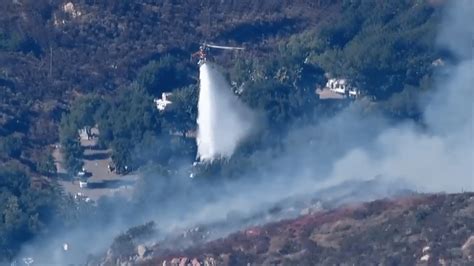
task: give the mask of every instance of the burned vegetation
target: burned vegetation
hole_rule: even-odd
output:
[[[388,265],[411,265],[432,263],[436,264],[463,265],[474,262],[473,244],[469,237],[474,234],[474,193],[463,193],[465,194],[412,196],[393,200],[378,200],[370,203],[344,206],[336,209],[318,212],[297,218],[246,229],[217,240],[181,251],[165,250],[158,244],[153,250],[154,256],[138,265],[153,265],[165,263],[169,265],[179,265],[184,262],[193,265],[322,265],[356,264],[376,265],[380,263]]]

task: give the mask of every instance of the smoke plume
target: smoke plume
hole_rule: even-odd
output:
[[[474,77],[473,44],[474,28],[465,25],[474,25],[474,5],[472,1],[464,0],[462,1],[453,1],[446,11],[445,18],[438,39],[440,47],[450,52],[455,58],[455,63],[446,66],[437,72],[433,94],[424,108],[424,114],[423,119],[426,126],[423,130],[410,123],[388,128],[375,138],[371,148],[361,147],[350,150],[341,158],[335,161],[332,172],[329,177],[330,182],[369,178],[378,175],[388,176],[405,180],[418,190],[429,192],[457,192],[474,190],[473,162],[473,109],[474,99],[473,95]]]
[[[197,121],[198,127],[197,143],[198,149],[198,158],[202,161],[211,161],[217,158],[228,158],[233,154],[238,144],[249,134],[252,127],[252,115],[250,110],[244,106],[232,92],[226,81],[213,64],[209,63],[203,63],[200,68],[200,91],[198,105],[198,117]]]

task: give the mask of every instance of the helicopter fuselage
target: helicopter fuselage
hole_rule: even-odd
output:
[[[198,58],[198,65],[202,65],[203,63],[207,62],[207,57],[209,54],[210,47],[211,48],[215,49],[232,50],[242,50],[245,48],[241,47],[221,46],[217,45],[207,44],[205,43],[200,46],[199,51],[196,52],[192,54],[192,58]]]

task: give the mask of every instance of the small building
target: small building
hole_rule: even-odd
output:
[[[81,129],[79,129],[79,133],[80,139],[85,140],[90,140],[92,137],[92,132],[91,127],[85,126],[87,127],[85,127]]]
[[[432,66],[437,67],[443,66],[445,65],[445,61],[441,58],[439,58],[437,59],[432,62]]]
[[[68,14],[74,18],[78,17],[82,15],[82,12],[78,10],[77,9],[72,2],[69,2],[63,5],[63,9],[64,13]]]
[[[81,181],[83,180],[79,181],[79,187],[82,188],[87,188],[88,186],[88,182],[86,181]]]
[[[340,79],[330,78],[326,84],[326,88],[335,93],[346,96],[347,97],[353,98],[357,98],[360,94],[359,90],[351,85],[349,81],[345,79]]]
[[[97,125],[93,126],[95,127],[87,126],[86,126],[78,130],[78,132],[80,140],[90,140],[98,137],[99,135],[99,130]]]
[[[159,98],[154,99],[154,101],[158,110],[160,111],[164,111],[168,105],[172,103],[169,99],[172,94],[171,92],[165,92],[161,94],[163,95],[162,96],[160,100]]]

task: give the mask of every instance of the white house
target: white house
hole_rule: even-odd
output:
[[[360,94],[359,90],[351,85],[346,79],[340,79],[330,78],[326,84],[326,88],[327,88],[331,91],[335,92],[339,94],[344,95],[355,98],[356,97]]]
[[[79,135],[82,140],[90,140],[92,137],[92,132],[90,127],[87,126],[81,129],[79,129]]]
[[[154,99],[154,101],[158,110],[161,111],[165,110],[166,106],[167,106],[172,103],[169,99],[169,97],[173,94],[169,92],[165,92],[163,93],[162,94],[162,98],[160,99],[158,98]]]
[[[79,181],[79,187],[82,188],[87,188],[88,184],[87,181]]]

